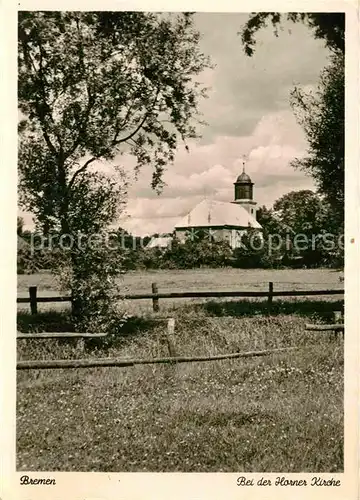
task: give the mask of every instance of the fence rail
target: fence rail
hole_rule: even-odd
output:
[[[270,309],[274,298],[272,297],[289,297],[312,296],[339,295],[344,295],[344,290],[335,289],[331,290],[327,289],[319,290],[296,290],[291,291],[287,290],[279,291],[275,291],[273,282],[269,282],[267,291],[197,291],[175,292],[169,292],[159,293],[158,288],[156,283],[152,283],[152,292],[141,294],[126,294],[117,296],[116,299],[135,300],[143,300],[148,299],[152,300],[153,311],[156,312],[160,311],[159,299],[194,298],[227,297],[262,298],[266,298]],[[17,297],[17,303],[30,303],[31,314],[37,314],[37,303],[64,302],[71,302],[71,296],[38,297],[37,293],[37,287],[33,286],[29,288],[29,297]]]
[[[319,324],[313,325],[307,324],[305,327],[306,330],[311,331],[331,331],[335,332],[340,331],[344,332],[344,324]]]
[[[208,356],[194,356],[192,357],[184,356],[160,358],[138,359],[113,359],[105,358],[89,359],[67,360],[39,360],[19,361],[17,364],[17,370],[32,369],[50,369],[73,368],[109,367],[125,367],[148,364],[157,364],[197,362],[214,361],[219,360],[230,359],[265,356],[285,352],[297,350],[299,347],[287,347],[275,349],[258,351],[241,352]]]
[[[300,348],[297,346],[263,350],[259,351],[251,351],[202,356],[181,356],[178,352],[175,340],[175,318],[167,318],[167,329],[165,335],[167,341],[169,353],[169,357],[140,359],[133,359],[119,358],[111,359],[107,358],[87,359],[77,359],[73,360],[69,359],[55,360],[29,360],[17,362],[17,370],[40,369],[88,368],[97,367],[126,367],[138,365],[153,364],[168,364],[194,362],[200,362],[252,357],[265,356],[278,353],[292,351]],[[56,333],[24,334],[18,333],[17,338],[34,338],[32,339],[71,337],[83,338],[90,337],[90,338],[106,336],[106,333]],[[332,325],[306,325],[306,330],[332,330],[336,332],[341,329],[344,331],[343,325],[339,324]],[[78,346],[82,349],[84,345],[82,340]]]
[[[69,338],[75,338],[79,339],[84,338],[100,338],[104,337],[108,335],[106,332],[102,333],[92,333],[62,332],[43,332],[32,334],[34,333],[23,333],[17,332],[17,339],[46,339]]]
[[[286,297],[309,296],[340,295],[344,295],[344,290],[303,290],[291,291],[287,290],[279,291],[274,291],[274,286],[273,282],[269,282],[268,291],[197,291],[175,292],[169,292],[159,293],[158,288],[156,283],[152,283],[152,292],[143,294],[126,294],[117,296],[116,299],[135,300],[144,300],[148,299],[152,300],[153,311],[158,312],[160,308],[159,303],[159,299],[194,298],[227,297],[262,298],[266,298],[270,309],[274,298],[272,297]],[[23,297],[17,298],[17,303],[30,303],[31,314],[37,314],[37,303],[65,302],[71,302],[71,296],[38,297],[37,292],[37,287],[33,286],[29,288],[29,297]]]

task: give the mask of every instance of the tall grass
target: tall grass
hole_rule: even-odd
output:
[[[18,372],[17,429],[17,468],[23,470],[137,471],[339,472],[343,470],[343,349],[341,338],[335,339],[325,332],[308,332],[303,328],[311,316],[308,309],[304,315],[286,311],[271,315],[242,315],[229,317],[227,311],[189,306],[171,312],[176,319],[175,338],[177,350],[181,355],[210,354],[277,347],[300,346],[299,350],[260,358],[217,361],[166,366],[138,366],[130,368],[102,368],[31,371]],[[55,340],[18,340],[18,359],[38,359],[84,357],[148,357],[168,355],[164,333],[167,322],[155,321],[153,317],[132,318],[122,335],[111,335],[111,342],[85,340],[84,346],[74,342]],[[28,325],[23,315],[21,328],[28,331],[39,326]]]

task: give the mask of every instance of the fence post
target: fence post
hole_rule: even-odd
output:
[[[334,322],[335,324],[339,324],[343,322],[342,316],[342,312],[340,311],[334,311]],[[335,330],[335,335],[334,335],[337,340],[338,337],[338,332],[339,331]]]
[[[273,295],[273,282],[269,282],[268,302],[268,312],[270,313],[272,309]]]
[[[153,297],[152,299],[153,305],[153,310],[154,312],[158,312],[159,310],[159,300],[157,297]],[[152,283],[152,293],[153,295],[157,295],[158,293],[158,288],[156,283]]]
[[[167,326],[167,330],[166,334],[168,347],[169,353],[171,357],[176,357],[177,355],[174,339],[175,319],[173,318],[169,318]]]
[[[29,289],[30,302],[30,306],[31,314],[33,315],[37,314],[37,286],[30,286]]]
[[[84,350],[85,343],[84,338],[79,338],[76,344],[77,350],[81,352],[85,351]]]

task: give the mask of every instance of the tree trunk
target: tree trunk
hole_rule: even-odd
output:
[[[82,276],[82,272],[81,255],[80,257],[76,248],[70,250],[70,255],[72,272],[73,276],[72,278],[71,301],[71,306],[72,310],[71,312],[72,318],[75,324],[79,324],[84,321],[86,314],[86,299],[81,291],[79,291],[78,286],[83,282],[86,277]]]
[[[73,243],[75,246],[70,248],[70,260],[72,276],[71,297],[71,314],[74,324],[79,324],[84,317],[85,309],[84,299],[76,288],[76,283],[82,279],[79,275],[81,267],[79,262],[78,249],[76,246],[76,239],[74,236]],[[59,211],[62,235],[76,236],[72,232],[69,222],[69,195],[64,166],[61,157],[58,160],[58,182],[60,187],[59,191],[60,195],[59,206]]]

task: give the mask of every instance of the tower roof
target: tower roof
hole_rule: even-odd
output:
[[[243,163],[243,170],[241,174],[237,177],[236,183],[246,183],[251,184],[252,182],[250,177],[245,172],[245,163]]]
[[[247,183],[252,183],[251,178],[245,172],[241,172],[243,173],[239,175],[236,181],[236,182]]]

